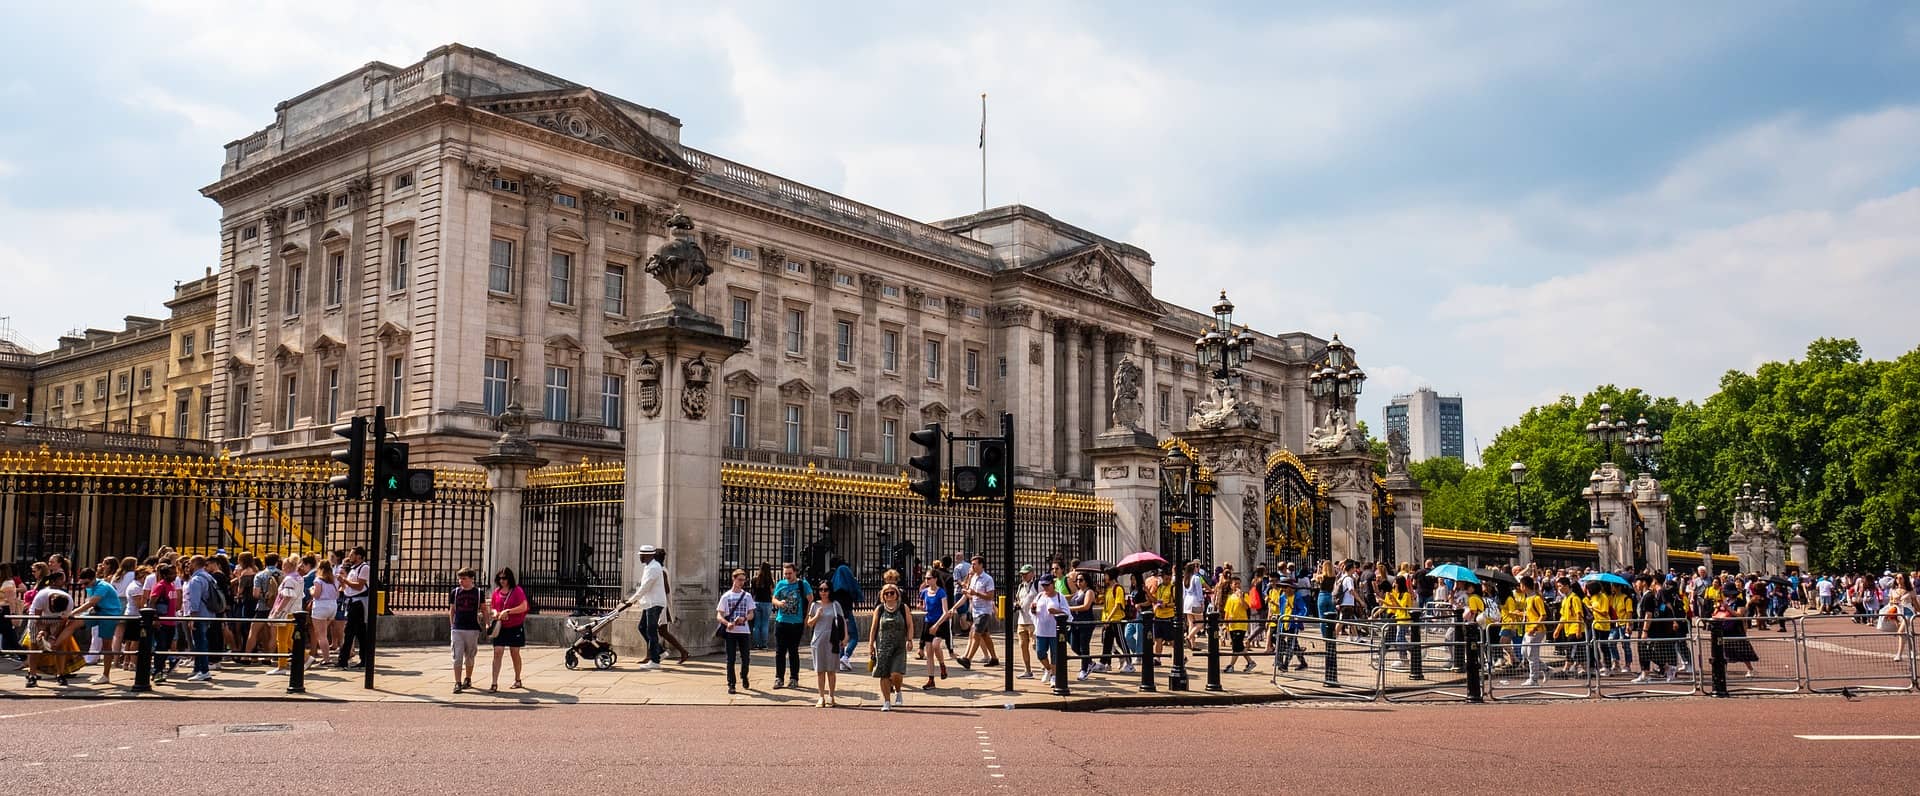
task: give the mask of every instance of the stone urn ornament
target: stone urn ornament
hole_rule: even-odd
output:
[[[693,289],[706,284],[713,271],[693,234],[693,223],[677,205],[664,223],[671,239],[647,260],[645,270],[663,286],[670,302],[669,311],[697,314],[692,304]]]

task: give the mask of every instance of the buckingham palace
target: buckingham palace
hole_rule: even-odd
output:
[[[202,190],[222,207],[210,435],[234,455],[317,455],[330,445],[329,427],[358,410],[384,403],[418,462],[467,464],[487,448],[492,418],[517,399],[532,418],[530,437],[555,461],[615,458],[622,448],[622,413],[628,411],[627,365],[605,339],[660,299],[641,271],[647,256],[667,240],[661,221],[677,207],[692,219],[715,272],[695,300],[749,346],[719,373],[728,459],[883,474],[899,472],[906,432],[935,421],[958,433],[987,433],[1002,410],[1014,413],[1022,440],[1015,476],[1022,485],[1085,491],[1093,485],[1087,446],[1111,424],[1110,375],[1124,356],[1136,361],[1149,431],[1179,431],[1207,391],[1192,343],[1214,323],[1211,315],[1155,299],[1152,254],[1019,204],[933,222],[916,221],[687,146],[675,116],[457,43],[402,68],[374,62],[278,104],[271,125],[228,144],[219,180]],[[1251,332],[1257,342],[1242,393],[1283,447],[1299,450],[1313,427],[1306,375],[1326,344],[1313,334]]]

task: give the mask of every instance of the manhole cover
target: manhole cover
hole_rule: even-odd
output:
[[[266,722],[183,725],[178,726],[178,738],[207,738],[233,734],[299,734],[330,733],[332,729],[331,724],[325,721],[297,721],[272,723]]]
[[[241,733],[267,733],[290,732],[294,731],[294,726],[290,724],[239,724],[228,726],[225,731],[230,734]]]

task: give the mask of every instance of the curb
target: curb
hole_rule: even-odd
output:
[[[1088,712],[1122,708],[1155,707],[1202,707],[1256,704],[1301,700],[1301,697],[1284,693],[1262,694],[1215,694],[1187,692],[1183,693],[1151,694],[1037,701],[1016,704],[1014,709],[1038,709],[1065,712]]]

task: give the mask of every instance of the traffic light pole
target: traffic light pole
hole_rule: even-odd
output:
[[[371,517],[367,564],[369,576],[366,591],[367,601],[363,610],[366,636],[363,643],[363,690],[375,689],[375,662],[377,642],[376,618],[378,614],[381,543],[385,528],[382,496],[385,489],[380,474],[376,473],[369,500]],[[371,439],[377,471],[380,447],[386,440],[386,407],[375,406]]]
[[[1014,421],[1012,413],[1002,412],[1001,417],[1001,429],[1006,451],[1005,460],[1007,479],[1002,497],[1003,507],[1003,577],[1016,586],[1013,591],[1008,592],[1005,628],[1005,649],[1004,690],[1010,694],[1014,691],[1015,636],[1017,629],[1017,607],[1013,598],[1017,593],[1015,541],[1015,503],[1016,489],[1011,477],[1017,460],[1015,456]]]

